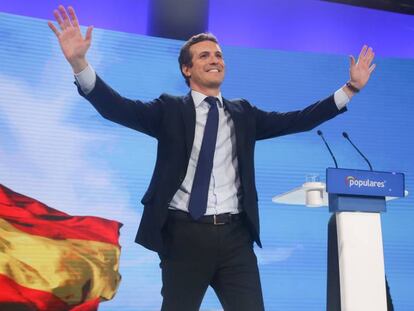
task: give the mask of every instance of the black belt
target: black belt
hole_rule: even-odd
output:
[[[183,221],[187,221],[208,224],[219,225],[223,225],[242,220],[244,217],[244,213],[235,214],[227,213],[212,215],[202,216],[199,220],[194,220],[189,213],[183,211],[177,210],[169,210],[169,218],[176,220]]]

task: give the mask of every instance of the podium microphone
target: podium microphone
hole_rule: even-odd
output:
[[[338,168],[338,165],[336,159],[333,154],[333,153],[330,148],[328,144],[323,135],[322,131],[318,130],[317,133],[320,136],[324,142],[333,160],[335,164],[335,167]]]
[[[370,168],[371,171],[373,171],[372,165],[371,165],[369,161],[364,155],[355,145],[350,139],[348,134],[345,132],[342,133],[342,134],[344,138],[348,140],[351,144],[364,159],[368,164]]]

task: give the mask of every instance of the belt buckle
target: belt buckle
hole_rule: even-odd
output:
[[[227,223],[223,222],[217,222],[217,217],[216,216],[218,215],[214,214],[213,217],[213,222],[214,220],[213,224],[216,225],[224,225]]]

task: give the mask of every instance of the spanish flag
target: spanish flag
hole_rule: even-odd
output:
[[[120,251],[119,238],[119,230],[122,224],[115,221],[89,216],[72,216],[44,205],[38,201],[12,191],[0,184],[0,310],[15,311],[88,311],[97,310],[99,302],[112,299],[115,294],[121,278],[118,272]]]

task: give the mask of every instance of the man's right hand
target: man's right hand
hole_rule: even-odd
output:
[[[73,8],[69,6],[68,9],[69,16],[64,8],[61,4],[57,10],[54,10],[54,16],[60,27],[60,32],[49,20],[48,25],[55,34],[59,41],[60,46],[65,57],[73,68],[74,73],[79,73],[88,66],[86,58],[86,54],[91,44],[93,26],[88,27],[85,38],[82,36],[76,14]]]

